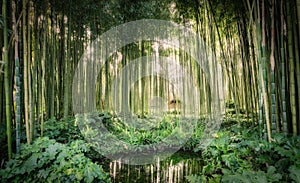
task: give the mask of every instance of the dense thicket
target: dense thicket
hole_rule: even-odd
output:
[[[3,0],[1,5],[2,13],[0,20],[0,47],[2,47],[0,81],[0,103],[1,159],[5,159],[7,153],[10,158],[12,152],[20,152],[20,141],[30,144],[35,137],[43,136],[44,122],[50,119],[55,119],[67,118],[73,115],[72,108],[72,82],[74,71],[86,47],[97,37],[114,26],[131,21],[142,19],[160,19],[169,20],[193,29],[204,41],[216,57],[212,64],[221,65],[224,90],[225,100],[232,101],[237,114],[246,114],[253,125],[258,124],[261,130],[261,138],[267,138],[270,142],[274,133],[281,133],[298,135],[300,130],[300,63],[299,58],[300,26],[300,4],[299,0],[286,1],[282,0],[231,0],[203,1],[199,0],[149,1],[141,1],[117,0],[111,1],[73,0],[63,1],[55,0],[51,1],[29,0],[17,1]],[[128,45],[111,57],[99,74],[98,79],[96,103],[99,111],[111,112],[112,106],[110,99],[110,85],[116,73],[132,59],[142,56],[154,54],[179,57],[179,64],[189,68],[190,73],[197,79],[196,85],[199,89],[202,97],[198,98],[205,107],[201,108],[197,115],[206,115],[210,113],[210,98],[209,89],[201,71],[189,56],[173,49],[155,48],[155,41],[146,41]],[[147,115],[149,110],[148,98],[152,95],[160,95],[169,100],[168,109],[172,108],[171,103],[177,100],[169,84],[161,78],[149,77],[138,81],[131,93],[130,102],[131,109],[141,116]]]

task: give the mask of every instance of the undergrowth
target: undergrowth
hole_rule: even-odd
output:
[[[208,147],[204,149],[199,148],[199,144],[205,128],[205,118],[195,121],[193,133],[189,139],[181,149],[183,152],[196,154],[200,157],[203,167],[199,173],[195,175],[187,176],[187,180],[192,183],[199,182],[291,182],[300,183],[300,137],[288,137],[281,134],[272,134],[275,141],[270,143],[261,137],[259,130],[256,124],[251,122],[251,119],[246,119],[244,114],[237,116],[232,109],[226,116],[220,130],[216,133],[211,135],[212,141]],[[74,117],[63,121],[50,120],[45,123],[44,130],[44,137],[37,138],[31,145],[23,144],[21,154],[13,156],[15,157],[6,163],[5,169],[0,170],[1,182],[8,182],[80,182],[109,182],[109,177],[96,162],[101,162],[105,158],[84,141],[84,138],[78,127],[79,123]],[[145,117],[133,126],[108,113],[99,113],[98,116],[101,121],[112,134],[129,144],[133,147],[132,151],[138,151],[139,145],[149,145],[157,143],[163,140],[171,134],[173,130],[179,126],[179,119],[169,114],[161,118],[161,121],[156,121]],[[110,153],[118,153],[118,148],[111,145]],[[111,142],[107,142],[109,146]]]
[[[188,176],[187,178],[191,183],[200,182],[280,182],[291,182],[300,183],[300,137],[286,137],[282,134],[273,135],[275,142],[270,143],[264,139],[260,139],[259,131],[257,127],[253,127],[243,124],[235,124],[219,131],[214,137],[214,139],[210,145],[204,150],[202,152],[197,148],[194,149],[201,154],[204,164],[202,171],[197,175]]]
[[[17,155],[6,164],[6,169],[0,170],[1,182],[26,182],[30,183],[35,182],[104,182],[110,182],[108,174],[105,173],[100,165],[94,163],[83,154],[89,150],[89,148],[83,140],[76,140],[68,144],[62,144],[57,142],[53,139],[49,139],[48,137],[44,137],[38,138],[31,145],[23,144],[21,154]]]

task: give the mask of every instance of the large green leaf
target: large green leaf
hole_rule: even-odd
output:
[[[300,168],[298,168],[294,166],[290,168],[289,169],[290,174],[289,175],[292,180],[296,183],[300,183]]]

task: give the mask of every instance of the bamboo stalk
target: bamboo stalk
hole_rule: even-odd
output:
[[[46,90],[45,75],[46,70],[45,66],[46,62],[46,51],[47,27],[47,18],[46,16],[42,23],[43,28],[42,43],[42,55],[40,65],[41,63],[40,80],[41,78],[40,97],[40,115],[41,119],[40,123],[41,131],[41,136],[43,136],[44,123],[45,119],[45,110],[46,106],[45,95]]]
[[[11,84],[10,86],[9,69],[8,47],[8,37],[7,12],[7,8],[8,8],[7,4],[7,0],[3,0],[2,10],[3,20],[3,31],[4,43],[3,52],[2,52],[5,64],[4,65],[4,75],[5,95],[6,119],[6,125],[7,127],[6,132],[7,136],[8,154],[8,159],[11,159],[12,155],[12,147],[11,128],[11,107],[10,90]]]
[[[68,25],[67,42],[67,56],[65,65],[64,82],[64,119],[66,119],[69,115],[69,96],[70,90],[69,92],[70,82],[70,76],[69,72],[71,71],[70,67],[71,65],[70,60],[71,62],[70,56],[71,58],[71,52],[70,48],[71,42],[71,7],[69,7],[69,13],[70,11],[68,18]]]
[[[12,1],[12,18],[13,28],[14,38],[15,64],[15,75],[16,93],[15,99],[16,105],[16,153],[19,154],[20,152],[21,147],[20,140],[20,135],[21,121],[20,94],[20,80],[19,63],[19,59],[18,50],[19,52],[18,45],[18,32],[17,27],[15,14],[16,12],[16,5],[15,1]]]
[[[272,133],[275,133],[276,131],[276,115],[277,117],[276,110],[276,92],[275,73],[275,1],[273,0],[272,2],[271,21],[271,52],[270,56],[271,74],[271,120],[272,126],[271,124]]]
[[[269,107],[269,99],[267,93],[267,78],[266,61],[267,57],[266,48],[266,41],[265,16],[265,0],[262,0],[262,43],[261,41],[262,49],[262,67],[260,75],[261,79],[262,78],[261,82],[262,94],[264,105],[265,112],[266,118],[266,124],[268,140],[270,142],[272,141],[271,134],[271,127]]]
[[[258,77],[259,83],[258,81],[259,87],[259,91],[258,89],[259,95],[259,124],[261,132],[265,131],[264,130],[263,126],[264,122],[263,113],[263,106],[264,100],[263,102],[262,87],[262,78],[260,75],[262,69],[261,58],[262,60],[261,43],[261,19],[260,12],[259,1],[257,1],[257,21],[256,25],[257,35],[257,51],[258,57],[257,55],[258,65]]]
[[[293,48],[294,50],[293,43],[293,30],[291,16],[291,11],[290,2],[288,1],[286,1],[287,13],[287,20],[288,46],[288,50],[289,70],[289,84],[290,96],[290,100],[292,119],[292,125],[293,135],[297,136],[297,123],[296,106],[296,102],[295,83],[295,77],[294,58],[294,53]]]
[[[300,110],[300,64],[299,51],[295,51],[298,50],[299,50],[299,46],[300,34],[299,36],[300,28],[300,24],[299,26],[300,20],[299,21],[300,15],[300,4],[299,0],[297,0],[297,10],[295,7],[294,10],[296,15],[298,11],[298,32],[296,26],[293,26],[294,43],[295,57],[295,66],[296,64],[295,72],[297,83],[297,88],[295,88],[295,95],[299,96],[298,97],[298,100],[296,101],[296,105],[298,105],[298,111]],[[296,112],[299,115],[296,115],[296,116],[298,123],[298,127],[297,131],[299,131],[300,127],[300,112]]]
[[[29,111],[28,109],[29,115],[29,126],[30,140],[33,141],[34,135],[34,128],[35,128],[34,124],[35,120],[34,115],[33,95],[32,78],[32,74],[31,76],[32,71],[31,67],[33,63],[32,57],[31,54],[31,36],[32,32],[31,27],[31,13],[32,5],[30,0],[28,4],[28,7],[27,26],[27,47],[28,51],[27,52],[28,70],[28,89]]]
[[[282,73],[281,82],[281,88],[282,106],[282,115],[283,131],[286,135],[288,133],[287,124],[286,104],[286,80],[285,75],[286,77],[285,68],[285,51],[284,44],[285,30],[284,17],[283,6],[284,0],[281,0],[281,6],[280,10],[281,16],[281,53],[281,75]]]
[[[22,11],[23,11],[22,23],[23,33],[23,57],[24,69],[23,73],[24,79],[24,99],[25,113],[25,117],[26,135],[27,143],[30,144],[31,142],[30,133],[29,114],[29,97],[28,88],[29,90],[28,81],[28,66],[29,68],[28,61],[27,37],[27,33],[26,29],[27,25],[26,19],[27,13],[27,4],[26,0],[23,0],[23,7]]]

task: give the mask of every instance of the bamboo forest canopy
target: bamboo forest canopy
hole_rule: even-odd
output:
[[[10,159],[12,152],[19,152],[21,141],[30,144],[37,136],[43,136],[45,121],[57,119],[67,119],[73,116],[74,88],[73,78],[82,57],[102,34],[120,25],[134,21],[151,19],[169,21],[192,30],[201,40],[199,45],[205,45],[206,72],[189,53],[184,51],[189,42],[179,37],[179,48],[153,40],[136,41],[119,48],[111,54],[101,48],[99,52],[93,51],[91,55],[105,55],[107,60],[95,79],[95,96],[85,103],[95,103],[97,111],[105,113],[114,113],[114,106],[127,106],[137,118],[144,119],[152,115],[160,116],[164,113],[180,114],[206,118],[216,114],[214,101],[217,100],[223,116],[227,115],[229,110],[233,110],[236,116],[247,116],[243,122],[259,126],[261,138],[268,139],[271,143],[274,134],[299,135],[300,127],[300,63],[299,59],[300,27],[300,0],[294,0],[136,0],[114,0],[110,1],[98,0],[3,0],[1,6],[2,14],[0,18],[0,46],[3,50],[0,58],[0,116],[1,142],[7,150]],[[169,79],[158,75],[147,75],[146,71],[154,71],[158,67],[165,70]],[[89,89],[85,80],[82,85],[76,86],[78,92],[89,96]],[[169,78],[175,76],[180,76],[185,70],[194,79],[191,83],[183,81],[180,77]],[[190,98],[187,88],[193,88],[197,97]],[[120,72],[126,66],[132,66],[131,71],[124,74]],[[118,90],[114,90],[115,78],[119,78]],[[130,84],[135,71],[139,79]],[[158,62],[161,57],[172,59],[165,62]],[[95,70],[86,68],[82,75]],[[176,86],[173,81],[181,81],[182,86]],[[155,33],[155,27],[144,27],[145,32],[152,28]],[[186,105],[185,100],[194,101]],[[137,61],[135,65],[130,65],[133,60]],[[143,62],[137,58],[147,58]],[[148,60],[150,56],[155,62]],[[115,41],[112,37],[109,41]],[[76,103],[75,107],[81,106]],[[129,89],[125,91],[124,86]],[[180,97],[182,92],[184,97]]]

